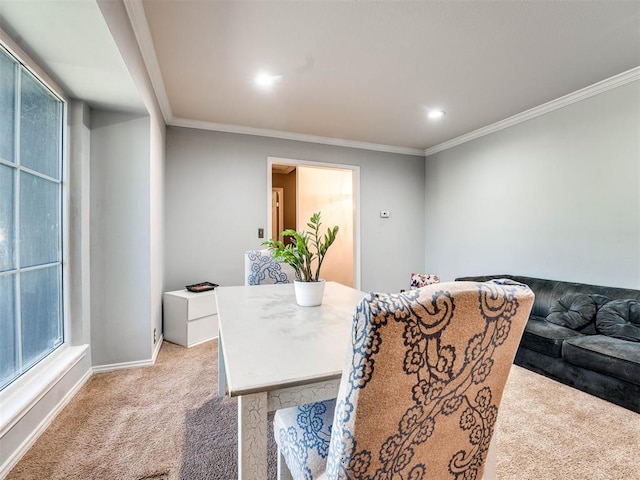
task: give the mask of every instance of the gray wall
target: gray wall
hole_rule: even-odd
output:
[[[150,197],[150,252],[150,280],[151,336],[152,346],[159,348],[158,342],[162,331],[162,294],[164,290],[164,204],[165,192],[164,188],[165,180],[165,161],[166,127],[161,116],[152,114],[150,125],[150,173],[149,177]],[[156,333],[154,343],[154,329]]]
[[[73,345],[79,345],[90,344],[91,309],[90,300],[90,149],[90,111],[88,105],[84,102],[78,100],[70,102],[68,109],[69,137],[69,179],[68,186],[69,212],[68,267],[66,272],[69,284],[68,294],[69,300],[69,307],[68,314],[71,331],[70,339]]]
[[[145,300],[150,303],[150,324],[148,316],[145,320],[149,332],[144,344],[153,346],[153,330],[156,328],[158,341],[162,327],[162,294],[164,290],[164,195],[165,123],[150,79],[123,1],[99,0],[97,2],[130,74],[136,85],[150,119],[146,134],[148,147],[144,158],[135,156],[135,161],[147,164],[147,183],[145,187],[149,193],[147,200],[149,208],[146,213],[149,230],[149,241],[147,245],[150,267],[144,282],[149,289],[150,297]]]
[[[181,289],[187,284],[208,280],[224,285],[243,285],[243,252],[260,246],[261,240],[257,238],[257,228],[266,227],[267,156],[360,166],[361,238],[362,290],[397,291],[408,286],[410,273],[424,269],[424,159],[419,157],[237,134],[173,127],[167,128],[166,174],[166,290]],[[379,210],[391,210],[391,219],[379,219]]]
[[[91,115],[91,335],[92,361],[94,366],[151,359],[150,336],[151,294],[150,275],[150,117],[92,110]]]
[[[428,272],[439,273],[445,281],[464,275],[508,273],[621,287],[640,288],[640,82],[636,81],[498,132],[426,158],[426,264]]]

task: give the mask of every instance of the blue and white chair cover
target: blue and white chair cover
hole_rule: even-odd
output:
[[[274,418],[274,432],[280,456],[288,468],[278,467],[288,479],[287,469],[294,479],[364,479],[432,479],[478,480],[482,478],[502,396],[510,368],[533,303],[534,295],[527,286],[506,279],[486,283],[458,282],[436,284],[398,294],[369,294],[357,307],[354,317],[351,342],[337,400],[305,405],[277,411]]]
[[[253,285],[291,283],[295,280],[295,271],[290,265],[281,263],[275,260],[272,253],[268,248],[261,250],[251,250],[245,252],[245,285]]]

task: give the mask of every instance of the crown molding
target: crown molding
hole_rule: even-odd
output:
[[[259,136],[305,142],[360,149],[424,157],[424,150],[414,148],[393,146],[387,145],[320,136],[259,128],[194,120],[173,117],[168,125],[206,130]]]
[[[425,157],[448,149],[481,137],[485,136],[556,110],[634,81],[640,80],[640,66],[627,71],[604,80],[582,89],[533,108],[492,124],[473,131],[424,150]]]
[[[165,122],[168,124],[173,115],[163,80],[152,37],[142,2],[142,0],[123,0],[124,5],[132,27],[149,76]]]

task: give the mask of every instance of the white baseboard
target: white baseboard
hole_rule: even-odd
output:
[[[217,334],[216,336],[210,337],[196,343],[194,343],[188,346],[188,348],[194,347],[213,340],[217,340],[218,338]]]
[[[23,442],[11,455],[0,468],[0,479],[5,478],[13,468],[34,444],[39,437],[51,424],[57,416],[92,375],[92,369],[89,369],[65,395],[40,423]]]
[[[152,361],[154,365],[158,355],[163,342],[163,334],[161,334],[155,346],[155,348],[152,357]]]
[[[119,363],[96,366],[93,367],[93,373],[104,373],[118,370],[142,367],[146,367],[153,366],[155,362],[163,341],[163,335],[161,335],[154,349],[153,353],[152,358],[145,360],[136,361]]]

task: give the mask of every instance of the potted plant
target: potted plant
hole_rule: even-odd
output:
[[[290,243],[286,244],[282,241],[271,239],[263,243],[272,251],[275,259],[293,267],[296,277],[295,283],[296,301],[300,306],[316,306],[321,304],[325,283],[320,277],[320,272],[326,253],[335,240],[339,227],[328,228],[326,233],[322,236],[320,232],[321,222],[321,212],[315,212],[307,224],[311,232],[304,231],[300,232],[290,229],[282,231],[283,237],[291,237]]]

